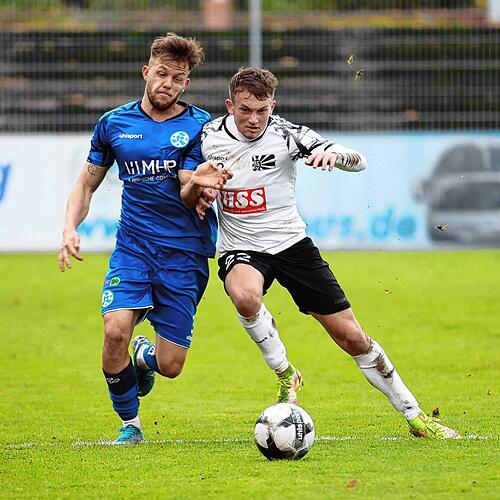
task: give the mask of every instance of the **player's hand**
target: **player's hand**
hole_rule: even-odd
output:
[[[59,253],[58,257],[59,267],[62,272],[64,272],[66,268],[70,269],[72,268],[70,257],[74,257],[76,259],[80,261],[84,260],[80,253],[80,237],[76,229],[67,229],[63,231],[63,239]]]
[[[209,188],[204,188],[198,200],[196,207],[195,207],[198,215],[201,220],[205,220],[205,215],[206,209],[210,207],[216,199],[220,191],[215,189]]]
[[[323,152],[319,153],[315,153],[309,156],[305,163],[315,168],[321,167],[324,172],[328,168],[329,171],[332,171],[335,166],[335,164],[338,155],[336,153],[328,152]]]
[[[232,178],[233,175],[231,171],[225,169],[219,166],[214,162],[208,161],[200,164],[194,172],[192,178],[192,182],[197,185],[205,188],[222,189],[228,180]]]

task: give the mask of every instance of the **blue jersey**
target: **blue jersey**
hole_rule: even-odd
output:
[[[120,225],[124,230],[156,245],[175,248],[209,257],[214,257],[217,232],[217,222],[214,210],[208,210],[204,222],[199,219],[194,209],[186,208],[180,196],[179,169],[193,170],[204,161],[200,149],[200,136],[203,125],[211,119],[208,112],[186,103],[181,103],[185,108],[181,113],[162,122],[156,122],[143,111],[138,100],[109,111],[100,118],[95,128],[87,161],[95,165],[108,168],[116,161],[119,168],[119,177],[123,182],[122,201]]]

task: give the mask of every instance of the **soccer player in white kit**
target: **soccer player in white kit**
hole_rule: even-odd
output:
[[[220,192],[205,188],[196,207],[201,218],[216,197],[219,217],[219,275],[236,309],[241,324],[260,349],[268,365],[278,376],[278,401],[297,403],[296,392],[302,387],[302,375],[288,360],[273,317],[261,299],[275,279],[288,290],[301,312],[313,316],[323,326],[335,343],[352,357],[369,382],[386,396],[394,408],[406,418],[413,436],[433,438],[459,438],[459,434],[424,413],[413,395],[404,383],[380,344],[365,334],[353,313],[350,304],[332,272],[305,231],[305,225],[297,210],[295,197],[296,161],[303,158],[315,168],[331,171],[335,168],[356,173],[366,168],[366,158],[360,153],[329,141],[307,127],[293,124],[272,113],[275,106],[274,95],[278,80],[270,71],[253,68],[243,68],[231,78],[226,104],[228,114],[205,125],[202,134],[202,152],[205,160],[215,162],[232,172],[233,176]]]

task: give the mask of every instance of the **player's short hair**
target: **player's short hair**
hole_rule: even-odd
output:
[[[163,58],[172,59],[178,62],[187,62],[190,72],[194,67],[202,64],[205,57],[203,47],[193,38],[185,38],[169,31],[166,36],[158,37],[152,42],[150,56],[152,58]]]
[[[270,97],[273,97],[278,84],[278,80],[274,74],[268,70],[252,67],[243,67],[231,78],[229,85],[229,96],[231,100],[234,100],[235,95],[240,92],[246,91],[253,95],[260,100],[264,100]]]

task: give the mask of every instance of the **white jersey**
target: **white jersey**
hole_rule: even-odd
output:
[[[338,154],[336,167],[350,171],[359,171],[366,168],[366,158],[358,152],[327,141],[308,127],[295,125],[276,115],[271,115],[268,126],[261,136],[252,140],[246,139],[237,129],[232,114],[216,119],[204,126],[202,136],[202,152],[205,160],[215,162],[233,172],[233,178],[228,181],[217,200],[219,219],[219,232],[218,249],[221,255],[231,250],[250,250],[272,254],[285,250],[305,237],[305,224],[297,211],[295,193],[297,160],[319,152],[328,151]]]

